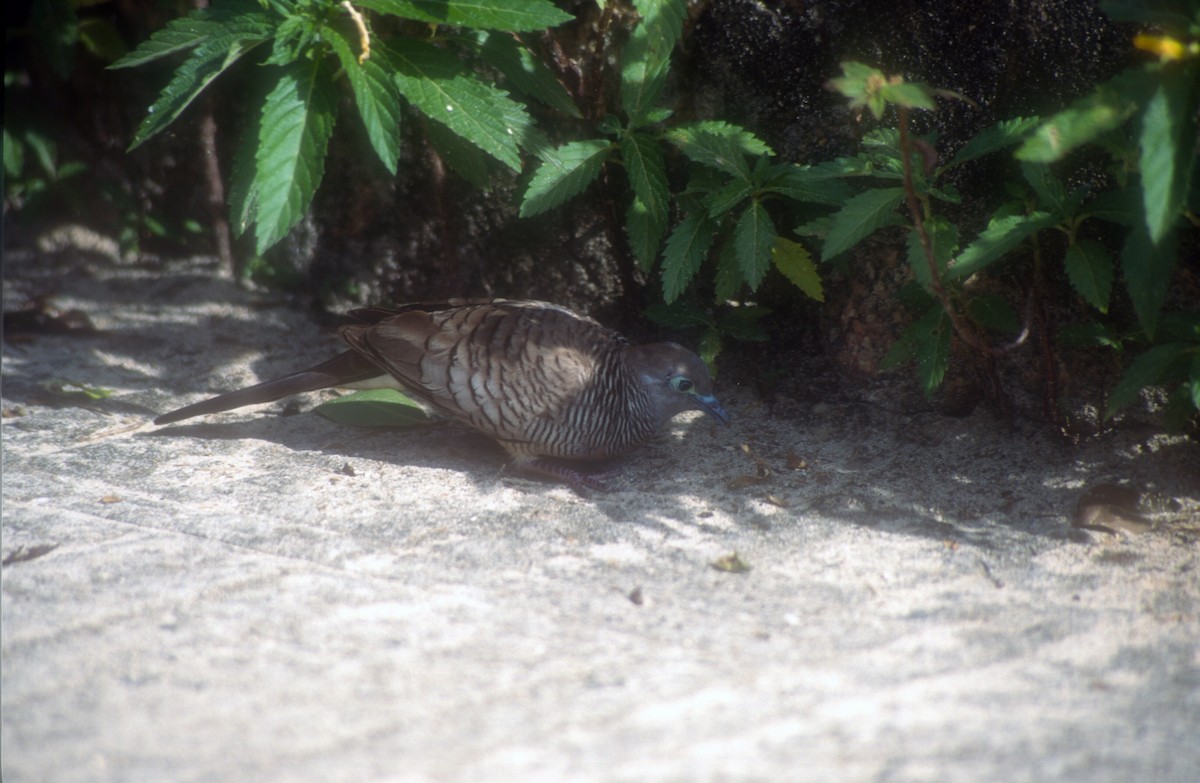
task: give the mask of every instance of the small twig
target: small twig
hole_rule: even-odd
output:
[[[357,59],[360,65],[368,59],[370,55],[370,36],[366,26],[365,21],[361,13],[347,0],[343,0],[340,5],[347,11],[354,23],[358,31],[361,51]]]

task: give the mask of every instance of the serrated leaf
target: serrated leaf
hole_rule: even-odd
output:
[[[263,107],[258,149],[256,153],[256,189],[257,193],[256,246],[259,255],[276,243],[302,218],[323,176],[325,156],[336,116],[337,100],[326,69],[319,63],[300,61],[282,71],[279,81],[268,96]]]
[[[852,247],[878,229],[888,225],[898,225],[900,221],[895,211],[905,197],[903,188],[883,188],[869,190],[848,199],[842,209],[832,215],[832,221],[822,252],[822,259],[826,261]]]
[[[572,15],[560,10],[547,0],[471,0],[467,3],[456,0],[359,0],[356,5],[399,17],[436,24],[507,31],[535,31],[557,26],[573,19]]]
[[[635,0],[634,6],[642,18],[630,35],[621,57],[621,102],[632,128],[645,123],[647,114],[653,109],[665,85],[671,54],[680,36],[687,9],[685,0]]]
[[[356,392],[318,405],[313,410],[324,417],[339,424],[363,427],[402,427],[407,428],[423,426],[429,423],[430,417],[422,407],[408,396],[399,391],[391,389],[373,389]]]
[[[991,221],[986,229],[976,237],[955,260],[946,273],[946,280],[961,280],[985,268],[1012,250],[1037,231],[1054,226],[1058,222],[1055,216],[1040,211],[1024,215],[1014,215]]]
[[[663,258],[663,291],[664,301],[668,303],[674,302],[683,291],[699,269],[713,241],[715,227],[712,221],[704,213],[694,213],[686,216],[671,233],[667,241]]]
[[[777,237],[772,252],[772,259],[776,268],[811,299],[820,302],[824,302],[822,281],[810,254],[804,246],[783,237]]]
[[[657,258],[667,226],[666,213],[654,211],[635,195],[627,211],[626,220],[626,229],[632,253],[644,271],[649,271],[653,266]]]
[[[691,125],[672,128],[664,137],[682,153],[703,166],[709,166],[740,179],[750,180],[750,168],[745,162],[746,150],[745,138],[735,133],[717,133],[704,126]]]
[[[728,138],[743,154],[751,156],[773,156],[774,152],[766,143],[759,139],[750,131],[740,126],[717,120],[705,120],[680,125],[667,132],[666,138],[681,147],[694,142],[696,136],[701,135]],[[823,164],[819,164],[811,168],[818,168]]]
[[[1122,273],[1140,325],[1147,336],[1153,338],[1161,310],[1168,292],[1172,269],[1175,263],[1174,230],[1159,245],[1151,241],[1144,225],[1132,231],[1127,238],[1121,254]]]
[[[257,213],[258,185],[256,160],[261,130],[261,111],[250,110],[234,151],[230,172],[229,187],[227,198],[230,210],[230,223],[235,237],[240,237],[255,220]],[[265,94],[259,90],[255,95],[262,95],[261,100],[253,102],[250,106],[258,106],[265,102]]]
[[[273,21],[254,0],[224,0],[213,7],[195,10],[185,17],[168,21],[164,28],[157,31],[132,51],[107,67],[112,70],[133,67],[203,44],[215,36],[219,37],[227,33],[232,23],[243,25],[250,23],[258,25],[266,38],[271,36],[277,18]]]
[[[718,302],[725,302],[736,298],[745,282],[743,274],[740,267],[732,238],[727,238],[722,244],[718,254],[717,269],[714,281],[714,299]]]
[[[1134,401],[1142,389],[1159,382],[1172,362],[1189,352],[1188,344],[1172,343],[1153,347],[1141,354],[1132,362],[1111,393],[1104,417],[1109,418],[1122,408]]]
[[[762,191],[776,193],[800,202],[842,206],[853,194],[848,185],[839,178],[843,176],[841,172],[831,167],[798,166],[790,164],[774,168],[762,187]]]
[[[213,80],[243,56],[266,40],[261,30],[252,25],[244,27],[227,27],[225,35],[211,38],[204,44],[196,48],[179,68],[149,110],[147,116],[140,125],[129,148],[133,150],[174,121]]]
[[[668,203],[668,189],[663,152],[658,140],[644,133],[633,131],[625,134],[621,140],[621,152],[631,186],[636,196],[651,210],[665,217]]]
[[[1197,83],[1200,73],[1192,62],[1183,67],[1161,70],[1161,78],[1143,112],[1139,140],[1141,177],[1146,221],[1151,241],[1156,244],[1162,242],[1179,216],[1187,191],[1196,149],[1197,133],[1194,118],[1197,108]]]
[[[387,61],[400,93],[425,115],[444,124],[451,130],[515,171],[521,170],[519,143],[525,139],[532,124],[523,107],[509,98],[504,92],[484,83],[470,73],[454,55],[417,39],[395,39],[388,45],[377,42],[372,52]]]
[[[1004,120],[980,132],[966,143],[943,168],[944,170],[1004,149],[1019,142],[1042,121],[1039,117],[1029,117]]]
[[[479,50],[481,56],[504,75],[518,91],[532,97],[561,112],[575,118],[581,118],[581,114],[570,95],[552,72],[512,35],[493,32],[486,35]]]
[[[611,150],[611,143],[603,138],[568,143],[547,154],[535,172],[526,191],[520,210],[520,217],[529,217],[547,211],[584,191],[598,176]]]
[[[765,207],[758,200],[752,200],[739,219],[734,231],[734,245],[740,269],[746,282],[753,291],[758,288],[771,264],[771,253],[776,241],[777,233]]]
[[[1061,218],[1068,217],[1067,210],[1067,195],[1065,187],[1060,180],[1053,176],[1046,164],[1023,161],[1021,165],[1022,174],[1037,196],[1041,206],[1053,214]]]
[[[668,329],[682,329],[703,326],[713,327],[713,323],[706,313],[692,303],[684,300],[678,300],[670,304],[660,302],[648,306],[644,313],[647,318],[653,322]]]
[[[916,333],[915,352],[918,373],[924,392],[928,397],[942,384],[949,363],[952,327],[949,318],[939,305],[915,324]]]
[[[1091,305],[1103,313],[1107,314],[1114,273],[1114,263],[1110,254],[1100,243],[1090,240],[1081,240],[1068,247],[1064,261],[1065,269],[1071,283],[1078,293]]]
[[[1120,126],[1136,112],[1144,95],[1152,88],[1150,78],[1143,69],[1130,69],[1098,86],[1091,94],[1071,104],[1067,109],[1052,116],[1024,141],[1015,153],[1017,159],[1049,163],[1059,160],[1074,148],[1097,139],[1103,134]]]
[[[950,261],[958,250],[959,237],[957,226],[940,216],[933,216],[924,223],[929,238],[939,280],[944,277]],[[927,290],[933,290],[933,280],[928,257],[921,243],[919,234],[915,227],[908,232],[907,241],[907,259],[916,280]]]
[[[400,150],[401,100],[399,91],[389,73],[375,60],[367,59],[360,63],[352,42],[343,31],[323,28],[322,35],[334,51],[351,85],[362,122],[372,147],[389,174],[395,174],[399,162]]]
[[[756,189],[752,183],[746,180],[735,179],[730,181],[718,190],[709,193],[703,200],[704,205],[711,217],[717,217],[732,209],[754,194]]]

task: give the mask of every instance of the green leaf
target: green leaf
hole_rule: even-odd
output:
[[[1084,216],[1091,217],[1125,226],[1132,227],[1143,222],[1143,203],[1140,189],[1125,188],[1102,193],[1087,202],[1081,212]]]
[[[1064,262],[1067,275],[1076,291],[1092,306],[1103,313],[1107,314],[1114,273],[1114,263],[1110,254],[1100,243],[1090,240],[1082,240],[1073,244],[1067,249]]]
[[[1153,338],[1161,310],[1167,296],[1172,269],[1175,261],[1173,230],[1163,242],[1157,244],[1151,241],[1146,227],[1142,226],[1132,231],[1127,238],[1121,254],[1121,265],[1127,288],[1141,327],[1148,337]]]
[[[690,159],[705,166],[710,166],[740,179],[749,180],[751,172],[745,159],[746,155],[758,156],[766,153],[755,151],[765,147],[750,134],[739,128],[721,123],[696,123],[675,128],[666,133],[664,137]]]
[[[518,91],[539,100],[554,109],[577,119],[582,116],[570,95],[550,70],[513,36],[494,32],[486,34],[479,50],[481,56],[504,75]]]
[[[1042,121],[1037,116],[1028,118],[1016,118],[1002,121],[980,132],[965,144],[941,170],[947,169],[1001,150],[1017,143]]]
[[[661,303],[655,303],[646,308],[645,313],[646,317],[654,323],[669,329],[682,329],[698,327],[712,327],[713,323],[706,313],[693,303],[683,300],[678,300],[671,304]]]
[[[1015,152],[1017,159],[1047,163],[1059,160],[1076,147],[1097,139],[1103,134],[1120,126],[1136,112],[1144,95],[1152,89],[1151,78],[1144,69],[1130,69],[1100,85],[1089,95],[1073,103],[1065,110],[1050,117]]]
[[[1130,365],[1111,393],[1105,415],[1109,419],[1119,410],[1134,401],[1143,388],[1157,383],[1163,377],[1171,363],[1187,354],[1193,347],[1178,342],[1153,347],[1138,356]]]
[[[300,61],[285,69],[263,106],[258,149],[256,153],[256,188],[257,194],[256,249],[260,255],[280,239],[302,218],[323,175],[325,156],[336,116],[337,100],[327,71],[319,63]]]
[[[709,193],[703,202],[710,216],[717,217],[734,208],[755,193],[755,188],[752,182],[745,180],[735,179],[730,181],[718,190]]]
[[[112,63],[122,58],[128,51],[126,44],[113,23],[106,19],[90,16],[80,20],[79,29],[79,41],[89,52],[102,61]]]
[[[983,294],[971,298],[967,304],[965,310],[967,316],[972,321],[982,327],[998,332],[1009,334],[1016,334],[1022,326],[1016,312],[1010,304],[999,296]]]
[[[931,111],[936,110],[936,103],[928,87],[920,83],[908,82],[900,82],[886,84],[880,91],[881,97],[890,103],[909,108],[923,109]]]
[[[389,73],[376,60],[366,59],[360,64],[353,47],[355,43],[339,30],[323,28],[321,37],[330,44],[349,80],[362,121],[373,149],[389,174],[395,174],[399,162],[401,138],[400,129],[402,111],[400,93]]]
[[[915,346],[918,374],[926,395],[930,395],[942,384],[949,362],[952,327],[948,315],[939,307],[931,311],[913,326],[917,329],[917,338]]]
[[[662,240],[667,228],[667,217],[665,212],[656,212],[635,195],[626,214],[626,229],[630,244],[631,251],[644,271],[649,271],[657,259]]]
[[[423,426],[429,423],[430,419],[424,408],[400,391],[392,389],[373,389],[360,391],[322,403],[312,410],[330,420],[340,424],[363,427],[402,427],[407,428]]]
[[[227,197],[230,209],[230,223],[235,237],[240,237],[256,219],[258,204],[257,155],[261,130],[261,111],[248,111],[248,118],[235,148],[231,165],[229,190]],[[256,89],[255,96],[261,99],[252,101],[251,106],[261,106],[265,101],[265,92]]]
[[[1054,226],[1058,221],[1056,217],[1046,212],[1034,212],[1027,215],[1015,215],[993,220],[959,256],[947,271],[946,280],[961,280],[985,268],[1015,248],[1037,231]]]
[[[1107,326],[1093,321],[1066,325],[1060,330],[1056,338],[1060,345],[1067,347],[1106,347],[1118,350],[1122,348],[1121,338]]]
[[[110,65],[109,69],[129,68],[147,63],[205,43],[214,37],[223,37],[235,23],[239,26],[251,22],[261,27],[264,39],[272,35],[278,19],[273,20],[262,12],[262,7],[252,0],[226,0],[217,8],[208,8],[192,11],[188,16],[169,21],[164,28],[154,33],[134,50]]]
[[[664,301],[668,303],[674,302],[683,291],[699,269],[713,241],[715,225],[704,213],[694,213],[689,215],[675,227],[667,241],[663,261],[663,291]]]
[[[752,290],[757,289],[771,264],[771,253],[776,241],[777,235],[775,228],[764,206],[758,200],[752,200],[735,227],[734,244],[739,266],[746,282]]]
[[[529,217],[549,210],[582,192],[598,177],[611,148],[610,142],[604,139],[593,139],[568,143],[547,154],[535,172],[524,197],[520,210],[520,217]]]
[[[7,128],[3,127],[3,147],[4,169],[6,178],[10,180],[19,178],[24,167],[24,146]]]
[[[1053,214],[1060,218],[1068,218],[1068,199],[1065,187],[1062,182],[1051,174],[1049,168],[1046,164],[1023,161],[1021,167],[1023,175],[1034,191],[1038,198],[1040,205]]]
[[[930,240],[939,280],[944,277],[950,261],[958,249],[959,238],[957,226],[941,216],[934,216],[925,221],[926,232]],[[908,261],[916,280],[927,290],[933,290],[933,280],[928,259],[915,226],[907,234]]]
[[[523,107],[509,98],[507,94],[475,78],[454,55],[417,39],[393,39],[390,46],[377,42],[372,53],[386,60],[400,91],[414,106],[431,119],[436,120],[515,171],[521,170],[519,145],[527,136],[532,124]]]
[[[668,187],[663,153],[659,141],[647,134],[635,131],[625,134],[621,140],[621,152],[631,186],[635,194],[648,209],[665,218],[667,214],[668,198]]]
[[[866,191],[847,200],[842,208],[832,216],[832,223],[822,251],[822,260],[828,260],[849,249],[881,227],[901,223],[895,211],[905,197],[903,188],[880,188]]]
[[[686,0],[635,0],[634,4],[642,20],[633,30],[622,54],[621,69],[621,102],[632,127],[643,124],[665,87],[671,53],[680,37],[687,12]]]
[[[850,107],[855,108],[864,106],[868,108],[876,120],[881,119],[887,103],[881,91],[887,83],[887,78],[882,71],[859,62],[849,61],[841,64],[844,75],[830,80],[829,87],[850,99]]]
[[[852,192],[847,184],[837,177],[844,176],[830,167],[800,166],[789,164],[774,167],[761,189],[765,192],[772,192],[800,202],[822,204],[841,207],[850,197]]]
[[[774,152],[767,144],[759,139],[751,132],[739,126],[716,120],[708,120],[683,124],[673,128],[665,134],[667,140],[683,149],[688,145],[697,143],[697,136],[719,137],[730,140],[736,148],[746,155],[754,157],[763,156],[773,156]]]
[[[1141,176],[1146,221],[1151,241],[1156,245],[1162,242],[1179,216],[1188,188],[1193,159],[1196,153],[1197,132],[1194,120],[1197,109],[1197,82],[1200,78],[1200,71],[1189,62],[1187,67],[1162,69],[1161,78],[1143,113],[1139,142]]]
[[[810,298],[819,302],[824,302],[822,281],[810,254],[802,244],[791,241],[783,237],[777,237],[772,252],[772,259],[777,269],[789,280],[799,288]]]
[[[738,261],[733,238],[727,238],[722,244],[718,254],[717,269],[714,281],[714,299],[718,302],[725,302],[736,298],[745,283],[744,277]]]
[[[356,5],[403,18],[444,25],[507,31],[538,31],[570,21],[575,17],[560,10],[547,0],[471,0],[467,3],[456,0],[359,0]]]
[[[150,109],[147,116],[140,125],[129,148],[133,150],[172,123],[214,79],[266,39],[264,31],[251,23],[241,24],[241,19],[227,26],[224,35],[210,38],[208,42],[196,48],[179,68]]]

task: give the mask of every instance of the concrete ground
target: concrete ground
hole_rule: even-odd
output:
[[[1192,783],[1200,779],[1200,447],[1139,425],[1071,447],[1036,423],[1000,424],[983,412],[958,420],[862,400],[764,406],[747,390],[719,383],[733,427],[681,416],[663,437],[618,466],[613,492],[590,497],[507,473],[495,448],[455,426],[388,432],[343,427],[310,413],[280,417],[282,402],[160,429],[148,424],[154,415],[214,393],[307,365],[337,348],[304,314],[184,264],[134,268],[69,254],[55,260],[13,253],[4,261],[6,310],[39,293],[91,317],[97,335],[6,335],[3,357],[2,773],[4,781],[878,781]],[[1116,533],[1072,527],[1077,502],[1117,485],[1141,493],[1140,517],[1116,512]],[[112,390],[105,400],[62,394],[64,382]],[[735,554],[749,571],[719,570]],[[304,397],[304,411],[328,395]]]

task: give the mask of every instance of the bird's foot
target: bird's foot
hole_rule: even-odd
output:
[[[568,484],[576,493],[585,496],[591,491],[605,493],[613,489],[606,479],[613,475],[616,471],[589,472],[581,470],[574,466],[552,458],[541,457],[517,462],[519,468],[526,472]]]

